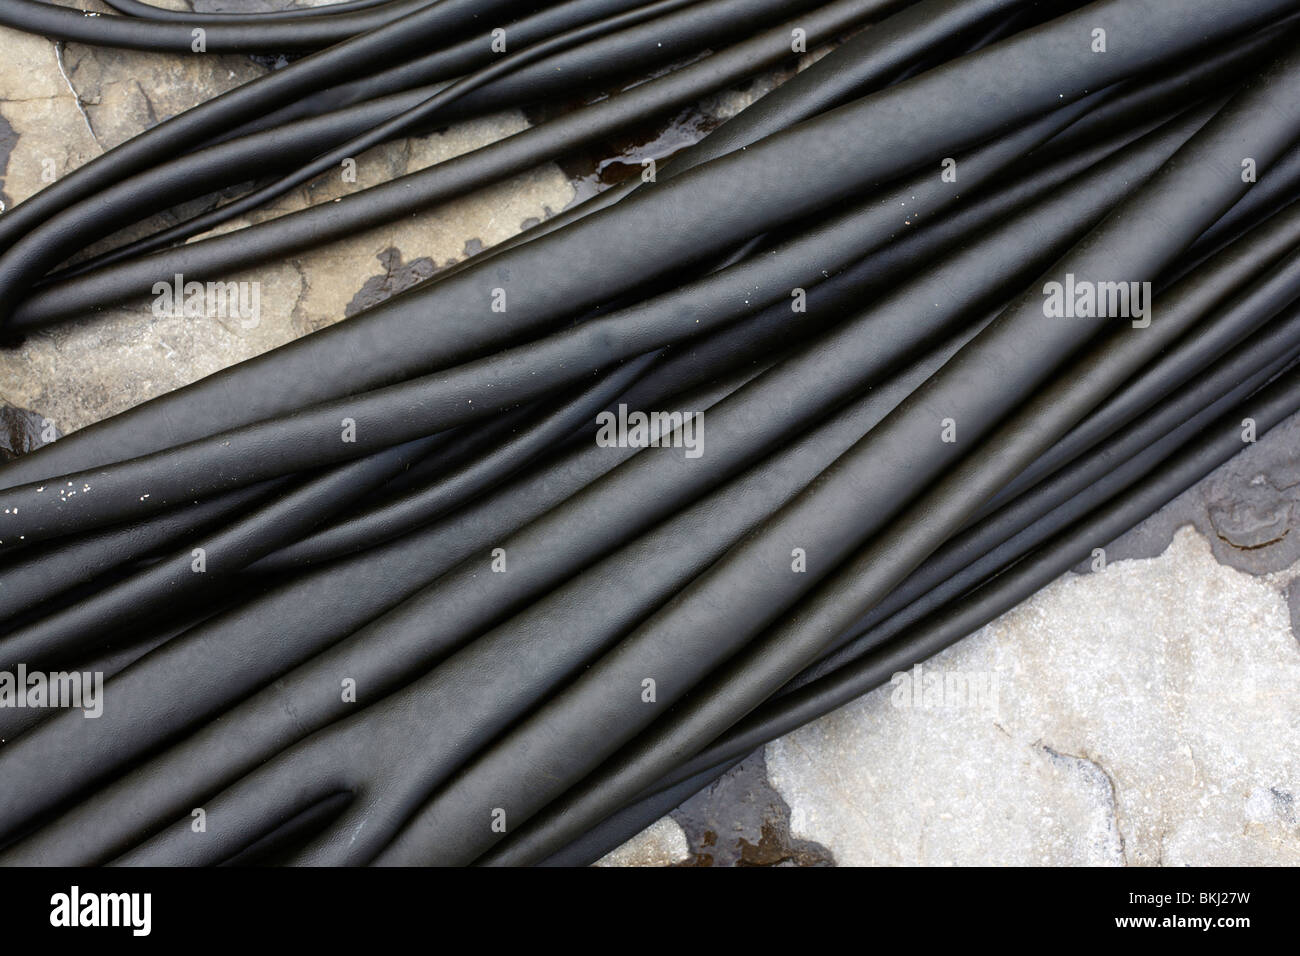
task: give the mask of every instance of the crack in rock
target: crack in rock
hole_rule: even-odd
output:
[[[72,95],[77,109],[83,120],[86,128],[94,142],[102,147],[97,134],[85,107],[85,103],[80,93],[74,85],[66,68],[64,57],[65,44],[61,41],[55,41],[54,48],[59,72]]]
[[[1090,776],[1095,777],[1099,774],[1105,782],[1109,812],[1109,829],[1114,835],[1118,843],[1118,855],[1121,863],[1127,863],[1126,840],[1119,820],[1118,789],[1113,775],[1096,759],[1086,755],[1066,753],[1040,741],[1035,745],[1055,761],[1071,764],[1078,767]]]

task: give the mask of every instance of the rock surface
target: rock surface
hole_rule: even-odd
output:
[[[1300,658],[1283,593],[1294,572],[1257,578],[1216,563],[1204,536],[1185,527],[1159,558],[1113,562],[1102,575],[1066,575],[987,627],[922,666],[933,677],[992,675],[995,694],[961,694],[920,707],[897,686],[882,688],[768,746],[771,782],[791,806],[791,832],[826,844],[841,864],[1294,865],[1300,858],[1294,796],[1300,786],[1300,709],[1295,704]]]
[[[407,286],[422,274],[405,275],[401,264],[427,263],[423,276],[464,257],[467,241],[489,246],[519,232],[525,220],[545,218],[571,201],[575,191],[557,166],[549,164],[464,198],[242,274],[185,277],[187,281],[231,280],[258,284],[260,313],[255,324],[236,317],[176,318],[155,315],[149,289],[135,302],[29,336],[21,348],[4,352],[0,364],[0,398],[46,416],[65,434],[343,318],[356,298],[368,305]],[[5,30],[6,55],[0,62],[0,195],[8,206],[38,191],[47,168],[57,176],[157,122],[267,71],[248,57],[208,55],[184,58],[54,42]],[[355,184],[333,175],[306,185],[252,216],[236,219],[222,231],[305,207],[433,164],[516,132],[527,124],[520,112],[510,111],[371,150],[358,159]],[[88,0],[75,5],[109,11]]]

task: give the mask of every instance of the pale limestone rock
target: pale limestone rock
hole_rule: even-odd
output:
[[[68,433],[339,320],[367,280],[385,271],[380,256],[395,248],[406,262],[429,259],[430,272],[462,257],[471,240],[486,248],[517,233],[526,219],[541,219],[570,203],[575,192],[557,166],[548,164],[462,198],[290,258],[224,276],[185,276],[187,281],[259,282],[260,316],[254,328],[233,318],[172,318],[153,314],[151,290],[142,288],[140,300],[109,309],[86,322],[64,323],[28,337],[21,348],[4,352],[0,367],[0,397],[12,404],[37,411]],[[11,205],[42,188],[43,159],[51,158],[60,175],[151,124],[266,71],[245,56],[170,57],[76,45],[60,48],[46,39],[5,30],[6,56],[0,60],[0,116],[14,132],[6,164],[0,151],[0,192]],[[529,125],[518,110],[456,124],[445,131],[390,143],[359,156],[355,184],[331,175],[289,193],[268,208],[222,226],[220,232],[299,209],[423,168],[525,129]]]
[[[669,866],[688,859],[690,854],[685,835],[681,827],[669,817],[663,817],[614,850],[607,854],[593,865],[600,866]]]
[[[1300,788],[1300,646],[1291,632],[1284,590],[1300,568],[1261,579],[1218,564],[1200,534],[1184,528],[1158,559],[1114,562],[1105,573],[1061,578],[1013,610],[924,665],[933,674],[997,674],[996,705],[897,708],[888,685],[767,747],[771,782],[791,806],[791,833],[829,846],[840,864],[1035,864],[1294,865],[1300,861],[1300,835],[1293,801]]]

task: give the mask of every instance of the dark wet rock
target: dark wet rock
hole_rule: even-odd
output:
[[[0,461],[9,461],[44,444],[42,433],[46,426],[44,416],[0,401]],[[59,434],[55,429],[55,437]]]
[[[1274,487],[1263,475],[1258,480],[1245,488],[1224,490],[1222,498],[1209,504],[1208,515],[1218,537],[1234,548],[1244,550],[1261,548],[1280,543],[1289,532],[1292,504],[1290,496]]]
[[[433,260],[428,257],[420,257],[409,263],[403,263],[401,251],[391,246],[377,256],[385,272],[369,278],[345,308],[345,315],[350,316],[375,305],[417,284],[433,275],[437,268]],[[466,243],[467,250],[470,244],[479,240],[471,240]]]
[[[1108,563],[1119,560],[1156,557],[1166,550],[1177,528],[1191,524],[1207,538],[1217,561],[1245,572],[1261,575],[1283,570],[1300,560],[1300,419],[1298,414],[1274,429],[1141,524],[1105,547]],[[1081,574],[1090,572],[1090,562],[1085,562],[1073,569]]]
[[[1292,633],[1300,643],[1300,578],[1291,583],[1286,592]]]
[[[790,808],[768,782],[764,755],[761,749],[670,814],[685,833],[692,856],[683,866],[833,866],[834,860],[829,850],[818,843],[792,837],[789,828]]]
[[[3,184],[7,170],[10,154],[17,142],[19,136],[4,116],[0,114],[0,210],[6,210],[12,207],[13,201],[3,188]]]

